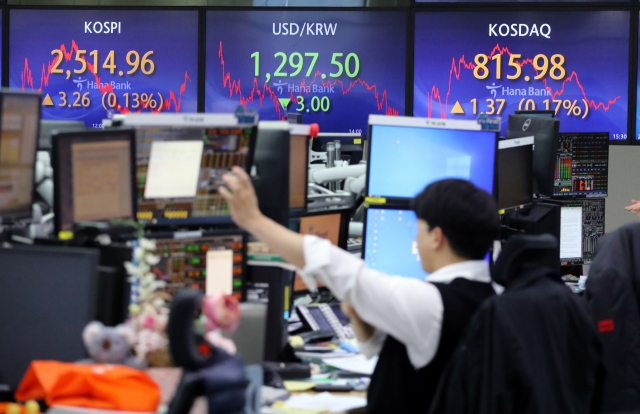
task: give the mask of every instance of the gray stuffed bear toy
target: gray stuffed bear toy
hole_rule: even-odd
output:
[[[132,328],[123,324],[113,327],[107,327],[100,322],[95,321],[88,324],[83,331],[83,340],[86,348],[92,359],[81,362],[93,363],[114,364],[121,364],[136,368],[141,368],[140,364],[131,355],[131,348],[135,341],[135,334]]]

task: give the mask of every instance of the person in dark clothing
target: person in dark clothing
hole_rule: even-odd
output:
[[[498,210],[492,196],[467,181],[455,179],[443,180],[430,185],[413,200],[418,219],[417,248],[423,269],[430,274],[425,280],[392,276],[367,268],[362,260],[318,237],[298,235],[261,215],[248,174],[240,169],[234,169],[233,174],[223,178],[227,187],[218,190],[229,203],[231,215],[235,222],[300,269],[303,280],[312,291],[321,281],[345,304],[344,308],[350,316],[363,353],[368,356],[380,355],[369,389],[367,412],[372,413],[424,413],[428,408],[442,371],[472,315],[484,299],[494,294],[487,263],[483,260],[499,231]]]
[[[536,264],[526,264],[506,280],[504,293],[486,300],[474,316],[465,335],[444,374],[429,414],[453,413],[458,414],[545,414],[549,413],[584,414],[598,412],[603,371],[602,364],[602,349],[595,326],[590,316],[584,299],[575,294],[561,282],[558,273]]]
[[[597,324],[604,351],[604,364],[606,371],[604,386],[602,408],[602,413],[617,413],[640,412],[640,223],[633,223],[624,226],[602,238],[598,241],[586,285],[586,296],[592,316]]]

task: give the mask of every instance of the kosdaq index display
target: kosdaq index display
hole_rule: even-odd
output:
[[[43,119],[84,121],[87,127],[100,128],[102,120],[116,114],[135,112],[193,112],[197,111],[198,59],[198,11],[132,10],[72,10],[16,9],[11,11],[9,81],[9,87],[41,92],[43,96],[42,109]]]
[[[448,119],[476,119],[480,113],[502,116],[504,134],[508,115],[517,110],[552,110],[560,121],[560,132],[591,132],[610,131],[611,140],[626,141],[628,132],[629,11],[564,11],[524,12],[420,12],[415,15],[414,96],[414,116]]]

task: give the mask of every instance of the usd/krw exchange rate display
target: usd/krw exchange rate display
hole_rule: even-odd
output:
[[[628,124],[629,11],[546,11],[542,12],[418,12],[415,17],[414,98],[414,116],[448,119],[474,119],[481,113],[503,117],[501,134],[505,133],[507,116],[517,110],[553,110],[563,132],[587,132],[610,131],[611,140],[626,140]]]
[[[327,132],[366,132],[368,114],[404,115],[405,109],[406,13],[383,11],[237,11],[208,11],[206,21],[206,79],[205,108],[207,112],[233,112],[239,105],[259,112],[260,119],[270,120],[285,119],[288,112],[300,114],[304,123],[319,123],[321,130]]]
[[[193,112],[197,111],[198,59],[198,11],[128,10],[71,10],[17,9],[11,11],[9,81],[9,87],[42,92],[42,115],[44,119],[84,121],[87,127],[101,127],[101,121],[113,114],[136,112]]]

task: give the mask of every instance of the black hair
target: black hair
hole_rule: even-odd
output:
[[[446,179],[429,184],[424,190],[413,199],[412,206],[418,218],[427,222],[430,230],[436,227],[440,227],[452,249],[457,255],[469,260],[482,260],[498,236],[500,223],[497,205],[492,196],[468,181],[460,179]]]

